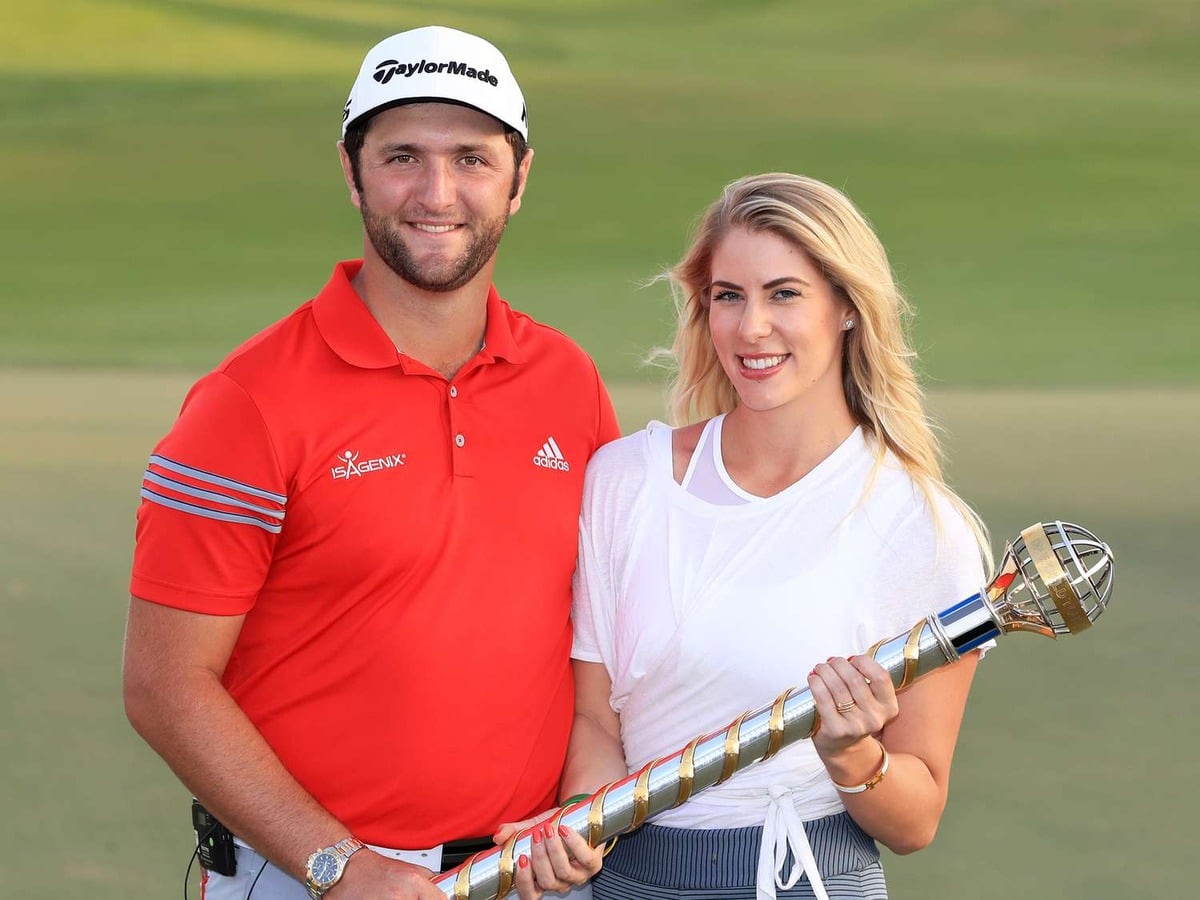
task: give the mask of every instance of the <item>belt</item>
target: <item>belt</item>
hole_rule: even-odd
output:
[[[495,849],[496,845],[491,838],[481,837],[450,841],[442,844],[441,871],[445,872],[460,865],[477,852]]]
[[[446,842],[445,844],[423,850],[400,850],[369,844],[365,845],[370,849],[389,858],[406,862],[439,872],[445,872],[457,867],[473,855],[481,851],[495,849],[496,845],[490,838],[471,838]],[[234,843],[243,850],[256,853],[249,845],[235,836]]]
[[[444,872],[457,867],[477,852],[495,849],[496,846],[490,838],[479,837],[452,841],[424,850],[399,850],[369,845],[372,850],[390,858],[422,866],[437,872]]]

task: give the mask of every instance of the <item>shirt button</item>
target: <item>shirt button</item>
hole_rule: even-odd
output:
[[[465,444],[465,439],[464,435],[460,433],[456,435],[455,439],[455,443],[457,447],[462,448]]]
[[[456,398],[458,395],[457,387],[452,385],[449,390],[449,394],[451,398]]]

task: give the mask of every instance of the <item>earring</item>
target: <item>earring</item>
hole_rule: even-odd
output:
[[[855,324],[853,319],[847,319],[844,323],[843,329],[846,331],[852,330],[854,328]]]

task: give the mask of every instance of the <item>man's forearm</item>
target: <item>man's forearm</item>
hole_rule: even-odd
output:
[[[126,706],[131,723],[153,749],[160,754],[181,781],[228,829],[287,873],[303,881],[306,859],[315,849],[333,844],[351,832],[326,810],[285,769],[266,741],[212,673],[199,669],[168,682],[143,683],[127,677]]]

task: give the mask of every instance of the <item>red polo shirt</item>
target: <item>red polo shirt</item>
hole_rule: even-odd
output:
[[[492,288],[487,301],[486,346],[451,380],[397,351],[350,285],[362,262],[340,263],[320,296],[247,342],[192,388],[171,431],[154,450],[142,484],[131,594],[152,602],[211,615],[246,615],[223,683],[298,781],[365,842],[400,848],[424,848],[450,839],[489,834],[502,821],[519,820],[553,803],[572,717],[570,592],[585,464],[596,449],[619,433],[610,401],[590,358],[564,335],[512,310]]]

